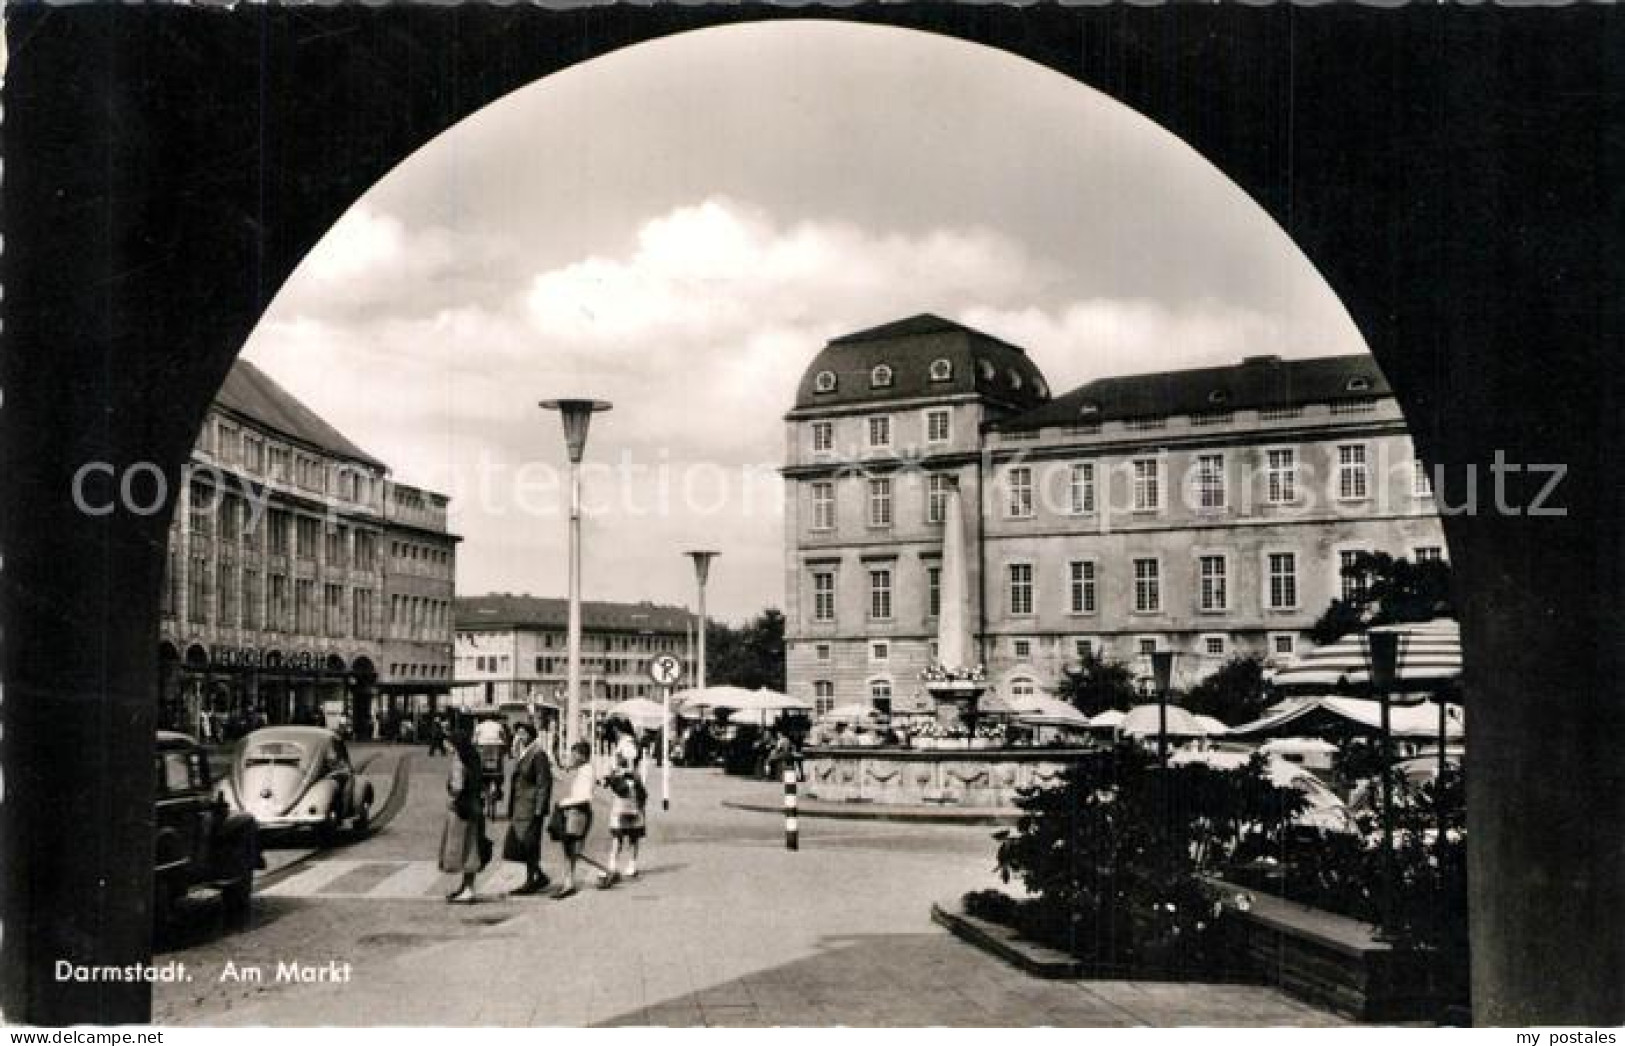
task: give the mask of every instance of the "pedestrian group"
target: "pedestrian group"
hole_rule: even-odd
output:
[[[643,753],[631,730],[620,730],[610,771],[600,779],[595,774],[588,742],[573,744],[557,770],[532,725],[522,722],[512,729],[507,797],[508,827],[503,839],[501,858],[525,865],[525,882],[511,892],[516,895],[536,895],[552,884],[542,869],[543,835],[559,843],[565,863],[562,883],[550,895],[561,900],[577,893],[577,865],[583,862],[597,871],[597,887],[607,889],[623,879],[636,879],[640,843],[646,832],[647,791],[640,776]],[[476,877],[493,859],[495,846],[485,833],[484,781],[491,765],[488,745],[493,735],[489,728],[476,746],[477,734],[461,723],[449,734],[453,757],[447,779],[448,807],[438,859],[441,871],[461,876],[458,886],[445,898],[452,903],[473,903]],[[588,855],[587,846],[593,823],[593,798],[599,787],[610,796],[609,826],[610,848],[604,863]],[[431,752],[439,746],[439,721],[431,727]]]

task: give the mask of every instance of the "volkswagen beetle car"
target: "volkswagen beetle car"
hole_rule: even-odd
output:
[[[195,886],[206,886],[219,890],[227,919],[238,923],[248,916],[255,868],[261,866],[256,822],[246,814],[230,812],[217,793],[205,753],[196,740],[185,734],[161,730],[156,737],[156,760],[154,900],[155,926],[164,927],[176,902]]]
[[[368,825],[374,800],[372,784],[359,780],[344,742],[334,731],[318,726],[269,726],[248,734],[239,744],[228,780],[223,784],[222,796],[234,808],[252,815],[262,830],[310,828],[324,836],[331,836],[346,825],[359,831]]]

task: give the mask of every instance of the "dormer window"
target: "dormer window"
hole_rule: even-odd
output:
[[[1008,372],[1011,388],[1014,390],[1020,390],[1023,384],[1021,374],[1017,371],[1013,369]]]
[[[818,373],[815,379],[815,393],[826,393],[835,392],[837,385],[837,377],[833,371],[826,370]]]
[[[991,361],[984,359],[979,361],[978,368],[981,379],[985,382],[991,382],[995,380],[996,376],[996,369]]]
[[[1092,416],[1099,413],[1100,407],[1098,403],[1086,401],[1080,405],[1078,409],[1081,416]]]
[[[1049,398],[1049,391],[1046,383],[1042,377],[1035,379],[1034,386],[1036,394],[1041,398]]]
[[[1371,390],[1371,382],[1369,378],[1363,377],[1354,377],[1349,380],[1346,385],[1346,390],[1352,392],[1364,392]]]
[[[891,386],[893,382],[893,373],[892,368],[885,364],[879,364],[872,369],[870,377],[871,388],[886,388]]]
[[[1210,392],[1208,396],[1208,402],[1216,405],[1225,403],[1228,399],[1228,393],[1222,389],[1215,389]]]
[[[940,358],[932,362],[929,369],[929,377],[932,382],[944,382],[952,380],[953,369],[951,361],[945,358]]]

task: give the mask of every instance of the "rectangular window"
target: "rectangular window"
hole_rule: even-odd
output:
[[[1015,658],[1019,660],[1029,660],[1032,655],[1032,641],[1029,639],[1012,639],[1012,653]]]
[[[812,448],[814,452],[827,452],[833,450],[833,423],[828,421],[812,422],[811,430],[812,434]]]
[[[235,604],[236,596],[235,586],[236,574],[234,564],[223,558],[218,564],[216,589],[217,609],[216,624],[223,628],[234,628],[237,623],[235,617],[236,608]]]
[[[835,697],[834,682],[825,680],[821,680],[814,683],[815,706],[815,715],[822,716],[833,710],[835,706]]]
[[[1330,406],[1330,413],[1334,415],[1342,415],[1375,411],[1378,403],[1376,398],[1367,397],[1363,398],[1335,401]]]
[[[926,570],[927,584],[927,611],[929,616],[934,617],[940,616],[941,606],[941,593],[940,588],[941,570],[940,566],[928,566]]]
[[[889,643],[885,642],[872,642],[870,645],[870,660],[877,662],[885,662],[889,660]]]
[[[261,597],[260,580],[258,572],[250,569],[245,569],[242,574],[241,589],[241,604],[240,613],[241,625],[244,629],[253,630],[261,627],[261,623],[259,610]]]
[[[1226,502],[1226,490],[1224,464],[1224,457],[1220,454],[1202,454],[1197,457],[1196,481],[1197,487],[1197,504],[1200,509],[1212,510],[1225,508]]]
[[[1096,512],[1095,469],[1093,462],[1074,463],[1070,470],[1070,506],[1072,514],[1087,514]]]
[[[1266,495],[1268,503],[1279,505],[1295,503],[1296,499],[1296,451],[1290,448],[1271,449],[1267,453],[1267,469],[1266,473],[1267,489]]]
[[[358,531],[355,536],[355,563],[356,569],[364,571],[374,571],[377,566],[377,534],[370,531]]]
[[[257,473],[264,469],[264,444],[260,437],[244,433],[242,439],[242,464],[246,470]]]
[[[312,517],[296,516],[296,552],[299,559],[312,560],[316,559],[316,550],[319,527],[319,521]]]
[[[888,527],[892,525],[893,518],[892,507],[892,481],[888,478],[876,478],[869,480],[869,526],[874,527]]]
[[[1164,429],[1167,419],[1163,417],[1144,417],[1142,418],[1132,418],[1125,421],[1124,425],[1125,429],[1133,431],[1152,431]]]
[[[815,621],[830,622],[835,621],[835,574],[826,570],[813,573],[813,616]]]
[[[876,416],[868,419],[868,447],[876,449],[890,447],[892,442],[891,433],[891,418],[887,416]]]
[[[816,660],[826,662],[832,659],[832,649],[830,644],[826,643],[815,644],[815,656]]]
[[[296,579],[295,584],[295,630],[298,634],[307,636],[314,635],[316,631],[316,598],[314,581],[307,579]]]
[[[1366,446],[1362,444],[1346,444],[1338,446],[1338,495],[1341,500],[1359,500],[1368,497],[1368,475],[1366,465]]]
[[[883,621],[892,619],[892,572],[888,569],[878,569],[869,571],[871,603],[869,616],[872,620]]]
[[[1286,633],[1280,633],[1271,635],[1271,649],[1273,655],[1290,657],[1295,654],[1296,638],[1294,634]]]
[[[926,412],[926,439],[928,443],[945,443],[951,440],[951,411],[947,409],[934,409]]]
[[[1141,613],[1152,613],[1159,612],[1161,608],[1160,595],[1160,563],[1154,558],[1134,559],[1135,583],[1135,611]]]
[[[1141,637],[1137,639],[1137,651],[1140,656],[1148,656],[1157,652],[1158,643],[1156,637]]]
[[[1158,511],[1160,507],[1160,488],[1159,465],[1157,459],[1136,459],[1133,463],[1134,488],[1133,493],[1134,511]]]
[[[1019,616],[1031,615],[1033,611],[1033,565],[1029,563],[1008,564],[1008,572],[1009,614]]]
[[[1221,657],[1225,654],[1226,639],[1222,636],[1208,636],[1203,639],[1203,653],[1210,657]]]
[[[832,530],[835,526],[835,492],[834,483],[830,481],[816,481],[811,484],[812,505],[813,511],[812,530]]]
[[[1074,639],[1074,653],[1076,658],[1081,661],[1093,658],[1097,652],[1095,643],[1092,639],[1084,637]]]
[[[366,589],[356,588],[352,593],[352,612],[353,632],[356,638],[367,639],[372,637],[371,591]]]
[[[336,526],[328,531],[325,536],[325,551],[327,566],[331,568],[344,569],[348,568],[348,528],[343,526]]]
[[[1433,498],[1433,485],[1429,469],[1425,462],[1418,458],[1413,460],[1412,483],[1412,496],[1418,498]]]
[[[209,603],[210,562],[205,556],[194,555],[189,558],[188,581],[188,620],[196,624],[207,624]]]
[[[1096,562],[1087,560],[1079,560],[1070,562],[1070,606],[1072,614],[1092,614],[1096,612]]]
[[[1418,546],[1414,551],[1414,561],[1419,564],[1425,562],[1442,561],[1444,558],[1442,546]]]
[[[1289,420],[1299,418],[1303,409],[1299,406],[1285,406],[1287,407],[1267,408],[1259,410],[1259,417],[1261,421]]]
[[[1221,555],[1208,555],[1199,557],[1199,603],[1201,611],[1210,612],[1221,612],[1227,609],[1227,559]]]
[[[1268,566],[1269,608],[1278,610],[1295,609],[1297,605],[1296,570],[1296,554],[1289,553],[1272,553],[1267,556]]]
[[[212,537],[214,532],[213,520],[217,499],[214,486],[201,482],[192,482],[189,489],[189,529],[191,534],[201,537]]]
[[[1008,498],[1007,503],[1008,515],[1012,518],[1031,518],[1034,513],[1033,486],[1033,475],[1031,466],[1016,466],[1008,469],[1006,474]]]
[[[1208,427],[1228,424],[1232,422],[1234,417],[1232,411],[1209,411],[1194,413],[1189,416],[1190,427]]]
[[[1360,550],[1340,550],[1339,554],[1339,573],[1341,598],[1346,601],[1362,599],[1364,595],[1364,586],[1359,578],[1355,576],[1351,576],[1349,572],[1360,554]]]
[[[269,578],[269,605],[267,627],[274,631],[288,631],[290,609],[287,580],[285,575],[273,574]]]
[[[273,445],[267,449],[267,473],[270,478],[278,482],[286,483],[290,480],[289,467],[289,451],[287,447]]]
[[[931,524],[943,524],[946,519],[948,495],[953,486],[953,477],[941,474],[933,474],[928,478],[927,495],[927,522]]]
[[[329,637],[341,637],[345,635],[344,608],[344,590],[342,585],[328,584],[324,586],[324,630]]]

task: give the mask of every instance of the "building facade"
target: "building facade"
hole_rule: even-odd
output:
[[[1303,633],[1345,587],[1341,566],[1359,551],[1442,558],[1445,545],[1425,470],[1416,460],[1402,416],[1375,362],[1366,355],[1289,361],[1259,356],[1228,367],[1106,378],[1055,397],[1022,349],[948,321],[922,316],[833,340],[809,366],[787,419],[786,510],[787,657],[790,692],[824,706],[862,699],[905,709],[925,702],[919,675],[933,660],[941,575],[942,517],[950,484],[962,493],[975,640],[994,692],[1010,698],[1047,689],[1088,651],[1149,674],[1150,651],[1174,650],[1176,682],[1188,686],[1239,653],[1290,659],[1305,642]]]
[[[252,364],[241,360],[234,365],[209,412],[182,478],[170,531],[160,630],[160,721],[171,728],[224,735],[258,723],[315,722],[340,707],[363,735],[373,727],[380,688],[399,686],[389,667],[393,639],[385,595],[401,584],[387,544],[404,528],[431,533],[438,548],[448,550],[444,585],[434,593],[443,607],[438,660],[420,657],[421,682],[446,693],[450,682],[450,580],[456,539],[445,531],[444,497],[413,491],[439,503],[439,521],[400,519],[401,486],[391,483],[386,465],[362,451]]]
[[[452,698],[458,708],[477,714],[507,706],[563,708],[567,681],[568,600],[496,593],[455,600],[455,681]],[[666,652],[681,658],[685,666],[684,680],[692,682],[694,663],[691,647],[696,616],[684,608],[648,603],[582,602],[581,699],[603,705],[635,697],[659,699],[659,689],[647,675],[650,658]]]

